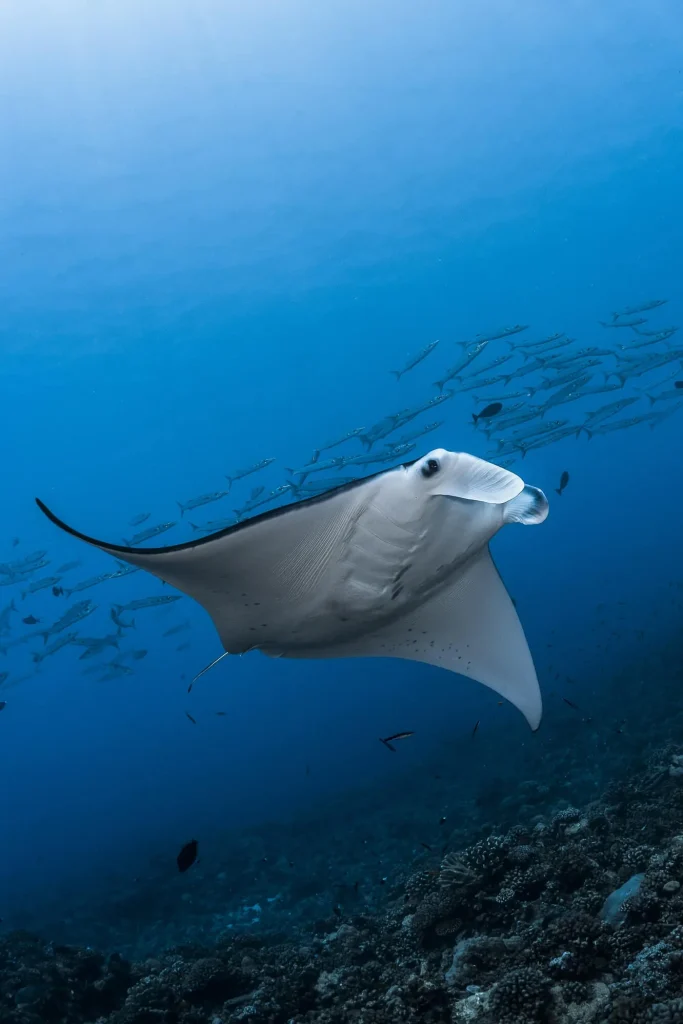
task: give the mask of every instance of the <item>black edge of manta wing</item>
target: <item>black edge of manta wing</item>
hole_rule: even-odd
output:
[[[268,510],[255,516],[245,519],[214,533],[179,544],[159,547],[132,547],[98,540],[71,527],[52,512],[39,498],[35,499],[37,506],[53,524],[72,536],[92,545],[111,552],[126,555],[143,555],[166,554],[201,547],[218,539],[248,528],[258,523],[273,519],[284,514],[294,513],[299,509],[323,503],[333,497],[352,490],[385,473],[412,466],[418,460],[413,460],[382,470],[378,471],[322,493],[302,500]]]
[[[77,530],[70,526],[62,520],[53,512],[37,497],[35,501],[38,507],[51,522],[66,533],[78,539],[97,547],[107,549],[113,552],[126,553],[131,554],[136,552],[139,553],[140,549],[134,548],[105,541],[101,541]]]

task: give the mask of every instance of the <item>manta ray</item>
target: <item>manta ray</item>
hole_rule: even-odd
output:
[[[36,498],[47,518],[71,535],[147,571],[196,600],[210,614],[226,654],[242,654],[256,649],[272,657],[300,658],[393,657],[428,663],[477,680],[517,706],[534,730],[540,724],[542,705],[536,672],[519,618],[490,554],[489,542],[505,523],[543,523],[549,511],[545,495],[512,472],[466,453],[435,449],[422,458],[343,485],[319,495],[266,512],[205,537],[176,545],[144,549],[106,543],[72,529]]]

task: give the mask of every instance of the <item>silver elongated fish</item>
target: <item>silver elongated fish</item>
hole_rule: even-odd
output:
[[[60,582],[62,576],[53,576],[49,577],[45,577],[30,583],[22,592],[22,599],[32,594],[56,585]]]
[[[503,374],[494,377],[485,379],[473,378],[462,383],[458,389],[458,393],[495,386],[503,381],[507,381],[507,376]]]
[[[632,340],[627,344],[618,346],[621,352],[630,351],[634,351],[638,352],[644,348],[653,345],[666,341],[674,335],[677,329],[670,329],[660,332],[637,332],[641,340]]]
[[[658,393],[654,393],[646,392],[651,406],[660,401],[665,401],[674,400],[683,401],[683,390],[674,388],[675,389],[667,389]]]
[[[135,534],[131,539],[125,541],[126,545],[131,546],[135,546],[160,535],[177,525],[176,522],[166,522],[148,528]]]
[[[613,320],[620,317],[637,315],[638,313],[647,312],[666,304],[668,300],[664,299],[657,299],[647,301],[638,305],[626,307],[619,312],[612,312]]]
[[[683,350],[670,350],[664,353],[656,353],[649,357],[638,361],[624,360],[611,374],[617,376],[624,385],[629,378],[642,376],[651,371],[674,361],[679,362],[683,361]]]
[[[387,442],[386,447],[393,447],[408,444],[419,439],[428,433],[438,429],[444,425],[444,421],[435,421],[405,434],[395,440],[395,442]]]
[[[51,626],[44,630],[36,630],[34,635],[39,635],[43,637],[44,644],[46,643],[49,637],[57,634],[67,628],[84,619],[95,611],[96,607],[91,600],[87,599],[75,604],[69,609]]]
[[[415,355],[409,358],[404,366],[401,370],[391,370],[390,372],[396,377],[397,381],[406,373],[424,361],[438,345],[440,341],[436,340],[427,345]]]
[[[615,383],[607,383],[607,382],[601,385],[595,385],[590,387],[586,387],[582,392],[585,397],[597,394],[609,393],[615,391],[622,390],[623,386],[623,382]]]
[[[77,637],[77,632],[69,632],[56,640],[51,644],[39,651],[32,654],[32,660],[37,664],[43,661],[45,658],[54,654],[66,646],[70,645]]]
[[[573,343],[575,339],[566,337],[564,333],[558,333],[532,343],[524,342],[520,345],[514,342],[508,342],[515,350],[527,354],[539,355],[568,345]]]
[[[129,522],[129,526],[137,526],[141,525],[145,522],[150,518],[151,514],[150,512],[145,512],[135,515]]]
[[[574,380],[584,375],[586,371],[596,366],[601,365],[601,360],[597,359],[584,359],[571,370],[554,378],[544,378],[541,384],[537,385],[537,390],[551,390],[569,384]]]
[[[583,387],[591,380],[591,375],[585,375],[578,378],[556,392],[554,392],[540,408],[540,414],[544,415],[546,411],[558,405],[570,402],[584,397]]]
[[[190,522],[191,529],[196,533],[205,534],[214,533],[228,528],[232,526],[238,521],[237,517],[233,516],[220,520],[210,521],[204,524],[197,524]]]
[[[81,560],[71,560],[59,566],[56,571],[60,575],[79,567],[82,563]]]
[[[541,436],[558,431],[566,426],[568,422],[567,420],[542,421],[535,425],[524,430],[515,431],[511,437],[510,440],[519,445]]]
[[[0,636],[6,636],[11,630],[11,614],[18,612],[13,598],[8,605],[6,605],[0,613]]]
[[[302,499],[315,496],[324,492],[344,486],[354,481],[355,477],[351,476],[341,476],[339,477],[318,479],[317,481],[298,485],[294,484],[292,487],[292,492],[298,499]]]
[[[654,427],[658,421],[656,414],[651,413],[647,413],[639,416],[603,423],[594,429],[587,431],[589,435],[589,439],[597,434],[600,435],[633,427],[642,423],[648,423]]]
[[[297,469],[288,467],[284,467],[286,471],[290,476],[298,478],[298,484],[303,483],[308,475],[319,472],[323,472],[337,468],[341,465],[344,457],[338,456],[320,462],[314,461],[303,466]]]
[[[486,335],[477,335],[476,340],[479,342],[485,341],[487,342],[500,339],[508,338],[524,331],[528,329],[529,325],[524,325],[518,324],[511,327],[507,327]]]
[[[375,442],[383,439],[395,431],[400,424],[400,414],[396,413],[385,417],[359,435],[359,439],[366,450],[370,450]]]
[[[609,357],[618,358],[618,353],[611,349],[607,349],[594,346],[588,346],[568,354],[559,353],[554,356],[547,359],[543,356],[539,356],[548,368],[552,367],[557,369],[570,368],[585,359],[599,357]]]
[[[249,514],[253,510],[264,505],[269,504],[292,492],[293,488],[291,483],[285,483],[262,497],[258,496],[246,502],[242,508],[234,510],[236,520],[239,521]]]
[[[589,414],[583,424],[577,429],[576,436],[578,437],[582,431],[588,433],[590,438],[590,433],[593,428],[629,406],[639,399],[636,397],[628,397],[608,404]]]
[[[186,511],[190,511],[221,499],[229,494],[230,489],[203,494],[191,499],[184,503],[176,502],[179,508],[182,517]]]
[[[485,339],[473,344],[469,344],[460,360],[455,364],[446,370],[442,378],[434,383],[439,388],[439,392],[443,392],[444,387],[449,381],[461,378],[462,373],[484,349],[488,343]]]
[[[11,575],[17,572],[28,571],[36,567],[38,563],[45,564],[44,559],[47,554],[47,550],[40,550],[31,553],[20,559],[15,560],[11,562],[0,563],[0,573]]]
[[[317,459],[322,452],[329,450],[349,441],[354,439],[367,432],[365,427],[357,427],[317,448],[314,453],[314,457],[312,461],[317,461]]]
[[[85,638],[77,637],[71,641],[73,644],[85,647],[85,651],[80,655],[79,660],[95,657],[108,647],[113,647],[118,649],[122,631],[120,630],[113,634],[108,634],[102,637],[96,638]]]
[[[604,328],[617,328],[636,327],[647,322],[647,318],[632,318],[628,320],[624,320],[618,319],[611,322],[598,321]]]
[[[538,524],[546,518],[549,506],[544,494],[507,470],[465,453],[435,449],[416,461],[372,475],[330,493],[262,514],[214,537],[153,551],[107,544],[73,530],[38,501],[39,506],[55,525],[104,551],[136,564],[196,599],[212,617],[226,655],[259,650],[274,658],[394,657],[429,663],[480,681],[514,704],[535,730],[543,711],[536,673],[517,613],[490,555],[489,542],[505,523]]]
[[[514,357],[514,351],[510,351],[510,352],[503,354],[481,366],[477,366],[472,372],[472,376],[478,376],[496,369]]]
[[[401,410],[394,415],[395,429],[405,426],[409,422],[416,418],[422,413],[427,412],[452,398],[454,394],[453,390],[449,390],[428,400],[422,404]]]
[[[676,333],[680,329],[676,326],[665,327],[655,331],[644,331],[634,327],[633,329],[636,335],[646,337],[653,337],[660,341],[663,340],[667,340]]]
[[[539,412],[538,408],[534,407],[510,417],[505,417],[491,423],[489,427],[483,431],[489,439],[494,434],[501,434],[512,427],[517,426],[535,419],[539,418]]]
[[[145,598],[135,599],[125,604],[116,604],[113,606],[118,615],[122,612],[129,611],[133,612],[139,610],[167,605],[181,599],[183,595],[179,594],[178,595],[158,596],[152,596]],[[202,543],[200,542],[190,542],[193,543]]]
[[[75,594],[107,581],[118,577],[127,574],[129,567],[102,573],[79,582],[68,588],[58,588],[55,592],[56,596],[63,593],[67,598]]]
[[[272,464],[276,460],[272,457],[266,458],[245,468],[239,469],[235,471],[230,475],[225,475],[231,487],[233,483],[265,468]]]
[[[523,459],[529,450],[533,450],[550,445],[571,436],[575,435],[576,431],[576,426],[566,426],[552,432],[533,439],[520,445]]]
[[[402,458],[415,448],[415,444],[400,444],[388,451],[380,451],[374,454],[363,454],[355,456],[344,457],[340,465],[343,467],[350,466],[366,466],[393,461],[398,458]]]
[[[0,581],[0,586],[4,586],[13,585],[17,583],[23,583],[32,578],[38,570],[45,567],[49,564],[49,560],[44,560],[29,568],[16,571],[10,574],[2,574]]]
[[[515,392],[508,392],[489,396],[475,395],[471,396],[478,405],[485,405],[500,401],[505,402],[519,398],[527,398],[532,397],[533,393],[532,388],[529,387]]]
[[[520,367],[516,369],[511,373],[502,375],[502,379],[505,381],[506,385],[512,380],[521,377],[526,376],[538,370],[545,370],[545,364],[538,357],[534,357],[532,362],[526,362]]]

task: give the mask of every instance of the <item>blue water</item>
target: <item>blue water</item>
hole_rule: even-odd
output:
[[[648,315],[648,328],[680,323],[683,145],[681,14],[674,0],[602,4],[491,0],[474,6],[453,3],[267,2],[46,2],[23,0],[0,10],[0,333],[3,368],[1,562],[46,547],[51,566],[82,558],[72,582],[112,568],[111,559],[58,532],[32,503],[37,495],[75,527],[113,542],[131,534],[130,518],[149,510],[149,524],[177,518],[177,502],[224,486],[224,474],[268,456],[276,460],[265,472],[236,484],[230,497],[184,517],[161,543],[190,539],[189,524],[230,515],[258,482],[274,488],[324,440],[431,397],[440,371],[458,358],[456,343],[513,323],[530,324],[529,341],[562,330],[586,345],[617,344],[597,322],[619,308],[661,296],[668,304]],[[39,640],[2,657],[0,770],[3,788],[0,918],[39,926],[87,892],[94,899],[156,858],[175,872],[175,853],[192,835],[200,838],[204,872],[217,865],[241,828],[308,816],[341,797],[387,808],[387,788],[450,748],[474,791],[489,769],[514,776],[531,745],[562,761],[551,730],[567,716],[563,695],[593,710],[595,777],[612,717],[630,716],[635,749],[645,690],[628,672],[643,651],[654,660],[647,686],[665,705],[672,672],[654,661],[680,634],[681,532],[681,415],[665,422],[539,448],[513,467],[552,499],[549,519],[536,530],[507,529],[493,543],[495,558],[519,609],[544,690],[546,722],[538,735],[483,687],[426,666],[396,661],[285,662],[253,655],[226,660],[187,693],[189,679],[222,651],[208,616],[189,600],[137,613],[131,646],[149,650],[130,676],[107,683],[82,673],[81,648],[66,647],[26,680]],[[445,419],[445,427],[417,444],[415,457],[437,446],[484,455],[489,447],[470,421],[476,405],[469,391],[420,420]],[[99,608],[81,627],[87,637],[111,632],[110,605],[169,590],[140,572],[81,593]],[[14,595],[21,612],[52,622],[72,603],[46,590],[20,601],[22,585],[0,588],[0,608]],[[438,349],[397,383],[389,371],[436,337]],[[417,733],[392,759],[376,738],[404,728]],[[621,392],[557,411],[578,421]],[[478,719],[486,756],[473,755],[470,732]],[[187,618],[192,630],[164,639],[162,632]],[[560,499],[553,492],[564,469],[572,480]],[[483,359],[507,350],[494,341]],[[88,940],[75,921],[70,938]],[[25,629],[15,614],[11,637]]]

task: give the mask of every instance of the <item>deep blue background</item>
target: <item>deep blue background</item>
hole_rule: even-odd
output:
[[[276,457],[263,482],[280,484],[283,467],[307,460],[316,443],[431,395],[437,370],[455,360],[455,342],[512,322],[531,323],[537,337],[560,329],[592,345],[605,343],[598,319],[621,306],[661,295],[671,301],[656,323],[680,323],[683,145],[680,5],[674,0],[607,3],[486,0],[482,3],[337,0],[276,2],[21,0],[0,9],[0,306],[2,489],[0,560],[46,546],[54,563],[83,557],[74,579],[109,568],[109,560],[58,534],[31,503],[38,494],[76,527],[117,540],[135,512],[152,510],[152,522],[175,517],[175,501],[221,487],[224,473],[264,457]],[[222,830],[308,808],[334,790],[373,783],[396,768],[375,737],[403,728],[417,730],[401,767],[485,717],[511,756],[530,739],[523,720],[481,688],[426,667],[396,662],[285,663],[254,656],[225,662],[187,697],[185,680],[221,650],[202,611],[187,607],[139,613],[136,644],[151,651],[130,679],[103,684],[81,675],[76,652],[60,652],[34,678],[9,691],[0,723],[3,853],[0,884],[15,906],[131,866],[200,832],[205,844]],[[656,606],[669,579],[680,578],[681,427],[676,417],[652,433],[647,427],[533,452],[523,463],[524,479],[551,492],[564,468],[573,480],[542,529],[506,531],[495,543],[496,557],[522,616],[546,693],[550,630],[580,696],[618,669],[585,641],[600,602],[629,601],[623,656],[645,610]],[[470,424],[470,395],[446,405],[447,426],[423,446],[486,451]],[[84,633],[107,629],[109,601],[160,592],[140,574],[85,594],[102,606]],[[397,384],[387,371],[437,336],[442,344],[429,361]],[[189,614],[193,624],[191,650],[180,653],[160,633]],[[48,619],[65,608],[47,592],[20,606]],[[229,514],[231,500],[207,508],[197,521]],[[25,650],[5,660],[18,673]]]

